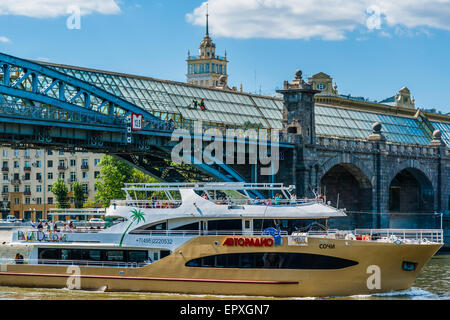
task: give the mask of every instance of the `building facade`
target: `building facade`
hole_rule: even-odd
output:
[[[14,149],[3,146],[0,150],[1,172],[1,216],[4,220],[8,214],[17,218],[32,221],[40,219],[47,219],[47,214],[49,210],[56,207],[56,197],[51,191],[52,185],[59,179],[63,179],[70,192],[71,206],[74,206],[73,194],[71,188],[73,183],[77,181],[82,184],[86,200],[95,201],[95,182],[100,173],[100,162],[102,155],[88,152],[84,153],[72,153],[42,149]]]

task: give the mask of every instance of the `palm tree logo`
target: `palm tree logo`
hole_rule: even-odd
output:
[[[145,222],[145,213],[140,210],[141,209],[137,210],[135,209],[131,211],[132,215],[131,216],[131,223],[130,223],[125,231],[122,236],[119,245],[120,248],[121,246],[125,236],[132,225],[134,222],[135,224],[136,220],[138,225],[141,221]]]

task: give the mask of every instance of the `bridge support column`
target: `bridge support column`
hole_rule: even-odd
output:
[[[391,182],[387,180],[391,179],[384,174],[383,173],[383,155],[386,149],[386,140],[381,131],[382,126],[380,122],[375,122],[372,127],[374,132],[369,136],[368,140],[373,142],[375,147],[374,164],[374,174],[375,182],[373,190],[374,191],[373,198],[373,206],[375,214],[372,224],[374,228],[388,228],[389,224],[389,195],[382,191],[386,190],[386,186]]]

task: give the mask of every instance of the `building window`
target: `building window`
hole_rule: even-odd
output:
[[[99,162],[100,164],[100,159],[95,159],[94,161],[94,165],[97,166],[98,166]]]
[[[49,155],[53,155],[53,151],[52,150],[48,150],[47,154]]]
[[[20,186],[16,185],[14,187],[14,192],[18,193],[19,191],[20,193]]]
[[[53,174],[54,173],[50,172],[48,174],[48,179],[51,180],[53,179]]]
[[[25,204],[31,204],[31,199],[28,197],[26,197],[25,200]]]
[[[48,192],[51,192],[52,186],[53,185],[48,185]]]
[[[52,168],[53,166],[53,160],[48,160],[47,162],[47,166],[48,168]]]
[[[30,193],[31,191],[31,189],[29,185],[26,185],[25,188],[25,192]]]
[[[82,185],[83,189],[83,193],[85,194],[88,194],[88,184],[84,184]]]
[[[73,166],[71,167],[76,166],[76,160],[75,159],[71,159],[70,162],[70,166]]]
[[[41,161],[39,160],[37,161],[36,162],[36,166],[37,168],[41,168]]]
[[[99,177],[100,173],[99,171],[95,171],[94,174],[94,178],[97,179]]]
[[[14,150],[14,156],[16,157],[20,157],[20,151],[18,150]]]
[[[18,161],[14,161],[14,168],[19,168],[20,166],[20,162]]]
[[[53,197],[48,197],[48,199],[47,203],[49,204],[53,204]]]
[[[9,192],[9,188],[8,185],[3,185],[3,193],[8,193]]]
[[[35,157],[40,157],[41,155],[41,151],[39,148],[37,151],[36,149]]]
[[[82,174],[82,178],[84,179],[88,179],[88,172],[87,171],[83,171]]]
[[[17,205],[21,202],[20,201],[19,198],[14,198],[14,204]]]
[[[7,149],[3,149],[3,157],[8,157],[8,150]]]
[[[71,172],[70,175],[70,182],[75,182],[76,180],[76,172]]]
[[[24,180],[28,181],[31,180],[31,176],[30,173],[25,173],[24,178]]]
[[[59,151],[59,155],[64,155],[64,152],[63,151]]]
[[[36,204],[40,205],[41,203],[42,205],[42,198],[38,197],[37,199],[36,197]]]
[[[3,174],[3,181],[8,181],[9,179],[7,178],[9,178],[8,174]]]
[[[36,185],[36,192],[42,192],[42,186],[40,185]]]
[[[60,172],[59,175],[59,179],[60,179],[64,180],[65,178],[65,173],[64,172]]]

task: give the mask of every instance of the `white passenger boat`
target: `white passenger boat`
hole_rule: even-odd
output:
[[[29,248],[29,254],[20,261],[2,260],[0,274],[0,285],[12,286],[91,289],[106,288],[110,291],[137,291],[206,294],[268,296],[335,296],[376,293],[407,289],[411,286],[422,268],[443,244],[442,230],[332,230],[327,227],[328,218],[346,218],[345,212],[326,205],[321,199],[297,200],[293,195],[293,188],[276,184],[212,183],[173,183],[169,184],[134,184],[125,186],[126,200],[114,200],[106,211],[106,218],[114,220],[114,224],[106,229],[89,229],[54,232],[40,231],[18,231],[13,234],[12,244]]]

